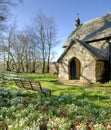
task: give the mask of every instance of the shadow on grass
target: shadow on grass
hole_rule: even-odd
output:
[[[77,125],[76,123],[83,123],[89,122],[89,124],[92,123],[106,123],[106,121],[109,122],[111,118],[111,102],[110,97],[106,94],[103,95],[101,92],[99,94],[97,90],[95,93],[90,93],[92,92],[88,89],[74,87],[68,88],[67,88],[52,90],[52,94],[53,93],[60,91],[60,96],[52,95],[51,99],[50,97],[43,98],[42,101],[39,98],[39,94],[37,93],[38,94],[31,92],[31,93],[27,91],[23,92],[19,91],[13,91],[2,88],[0,90],[0,110],[3,111],[4,116],[3,114],[4,120],[6,116],[8,118],[11,120],[13,119],[12,116],[8,116],[10,112],[18,111],[19,111],[19,113],[23,110],[27,109],[30,111],[26,116],[30,115],[30,113],[34,112],[36,116],[35,117],[34,115],[35,119],[33,119],[33,116],[29,117],[32,118],[32,121],[36,119],[37,121],[38,113],[39,113],[43,115],[47,115],[47,117],[42,116],[44,118],[40,120],[44,120],[48,121],[50,117],[51,118],[54,119],[55,117],[58,118],[63,118]],[[73,92],[73,94],[67,95],[64,94],[68,91]],[[5,110],[11,110],[11,111],[7,112],[8,111],[4,112],[3,109],[4,111],[4,107],[8,109]],[[12,106],[15,108],[14,111],[12,111],[12,107]],[[33,110],[31,106],[30,107],[31,103],[33,107]],[[16,117],[17,119],[16,115],[12,115]],[[74,90],[76,90],[75,92],[74,94]],[[21,107],[20,109],[20,105],[21,103]]]

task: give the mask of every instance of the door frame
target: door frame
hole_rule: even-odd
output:
[[[69,80],[79,80],[80,78],[80,76],[81,64],[79,59],[75,57],[74,57],[70,59],[69,62],[68,69],[69,67]],[[72,67],[75,67],[72,69],[76,69],[74,73],[76,73],[74,75],[76,76],[72,78],[71,74],[72,76],[71,71]],[[75,62],[75,66],[72,66],[71,67],[71,63],[73,65]],[[74,63],[73,64],[73,62],[74,62]]]

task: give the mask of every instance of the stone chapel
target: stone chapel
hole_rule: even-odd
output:
[[[58,76],[60,80],[78,80],[81,82],[95,83],[98,82],[106,82],[110,80],[111,80],[111,13],[107,14],[107,15],[93,19],[82,24],[81,25],[80,20],[78,17],[75,21],[75,28],[67,39],[63,46],[64,50],[62,54],[58,60],[59,72]]]

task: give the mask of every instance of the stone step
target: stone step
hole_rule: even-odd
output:
[[[79,81],[81,80],[59,80],[59,83],[66,85],[72,85],[85,86],[86,84],[82,82]]]

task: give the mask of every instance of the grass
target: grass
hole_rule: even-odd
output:
[[[43,80],[48,81],[54,81],[58,80],[57,76],[52,76],[48,74],[41,74],[29,73],[30,74],[22,73],[24,74],[19,74],[19,76],[26,79],[34,80],[38,80],[45,81]]]
[[[107,82],[107,83],[100,84],[101,86],[106,87],[111,87],[111,82]]]
[[[80,86],[69,86],[57,83],[57,77],[51,76],[47,74],[43,75],[39,74],[40,75],[34,74],[20,74],[21,77],[33,80],[40,80],[41,83],[44,88],[50,88],[52,91],[52,97],[50,98],[48,97],[41,100],[40,97],[39,93],[34,92],[32,91],[28,91],[23,89],[17,88],[13,82],[7,82],[6,81],[7,85],[6,87],[4,83],[4,87],[1,86],[0,91],[0,109],[1,113],[0,118],[0,125],[3,130],[7,127],[11,130],[28,130],[39,129],[38,126],[45,130],[45,126],[49,130],[53,129],[54,130],[67,130],[67,129],[71,130],[72,126],[79,129],[76,130],[89,130],[87,129],[92,128],[95,130],[107,130],[110,126],[111,128],[110,122],[111,124],[111,93],[109,85],[111,83],[105,84],[100,84],[101,87],[88,88]]]

